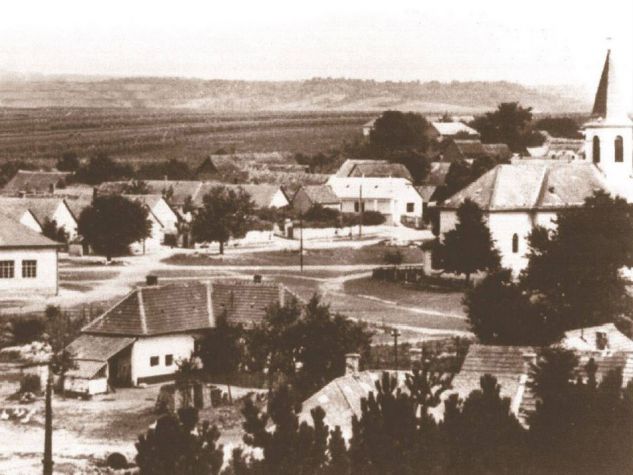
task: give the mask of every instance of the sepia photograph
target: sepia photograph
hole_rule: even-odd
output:
[[[559,0],[520,2],[497,0],[290,1],[112,0],[108,2],[23,0],[6,2],[0,14],[0,475],[633,475],[633,2],[616,0],[587,4]]]

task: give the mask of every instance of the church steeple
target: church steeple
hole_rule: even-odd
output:
[[[621,82],[614,64],[613,50],[609,49],[606,57],[595,98],[592,112],[592,116],[597,119],[601,119],[606,122],[611,123],[618,122],[622,124],[626,124],[630,123],[630,119],[628,118],[626,105]]]

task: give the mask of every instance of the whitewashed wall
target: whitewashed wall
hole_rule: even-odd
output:
[[[8,249],[0,250],[0,261],[9,260],[14,262],[14,278],[0,278],[0,299],[3,295],[10,294],[29,294],[33,293],[45,296],[57,295],[58,290],[58,263],[57,250],[53,248],[34,249]],[[35,260],[37,264],[36,278],[22,278],[22,260]]]
[[[140,338],[133,344],[131,355],[131,377],[133,385],[137,385],[139,379],[143,378],[173,374],[177,369],[176,361],[190,357],[194,350],[195,341],[193,335],[182,334],[177,335],[168,335]],[[173,355],[173,363],[170,367],[165,365],[165,356],[170,354]],[[154,356],[159,356],[159,364],[156,366],[150,366],[150,358]]]

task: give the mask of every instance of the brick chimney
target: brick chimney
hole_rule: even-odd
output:
[[[359,370],[360,360],[360,354],[356,353],[349,353],[345,355],[345,376],[351,375],[353,376],[358,374]]]

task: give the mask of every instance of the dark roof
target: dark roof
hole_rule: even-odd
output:
[[[47,219],[52,220],[55,212],[60,205],[66,206],[65,199],[58,197],[0,197],[0,209],[7,215],[17,220],[27,211],[31,212],[41,226]]]
[[[261,183],[263,184],[238,184],[238,185],[215,182],[204,182],[193,199],[194,206],[202,206],[204,197],[213,187],[222,187],[232,189],[237,192],[240,188],[248,194],[255,205],[256,208],[263,208],[270,207],[274,195],[279,191],[283,191],[280,185]]]
[[[49,171],[37,171],[19,170],[14,176],[3,188],[3,192],[7,194],[13,194],[22,192],[29,193],[49,193],[51,189],[57,187],[60,183],[64,183],[66,179],[70,174],[69,172]]]
[[[415,188],[423,199],[425,203],[432,201],[433,201],[433,196],[437,190],[438,187],[434,185],[421,185],[419,186],[415,186]]]
[[[487,157],[492,157],[502,159],[509,159],[512,155],[510,148],[505,144],[501,143],[493,144],[485,144],[478,140],[461,140],[455,139],[451,141],[465,159],[473,159]]]
[[[106,361],[113,356],[134,342],[134,338],[128,337],[82,334],[71,343],[66,349],[72,354],[73,359],[81,360]]]
[[[0,213],[0,248],[56,248],[62,245],[32,230],[26,226],[5,215]]]
[[[225,311],[229,322],[242,323],[249,325],[260,321],[264,316],[267,307],[276,302],[284,304],[294,295],[281,284],[269,282],[256,283],[244,280],[236,280],[225,282],[193,282],[141,287],[133,291],[98,318],[83,328],[83,333],[137,336],[146,336],[184,332],[215,327],[217,317]]]
[[[611,52],[610,49],[607,54],[596,93],[592,111],[592,115],[598,117],[606,117],[607,113],[607,106],[609,83],[610,74],[609,76]]]
[[[585,199],[589,197],[597,190],[605,190],[606,186],[602,174],[593,164],[582,162],[563,162],[554,160],[546,161],[532,160],[497,166],[457,193],[444,202],[441,207],[447,209],[456,209],[467,199],[474,201],[481,209],[489,211],[548,209],[553,210],[582,205]]]
[[[338,203],[339,201],[338,197],[334,193],[332,189],[329,185],[310,185],[306,186],[303,186],[300,188],[308,197],[312,203],[325,204]]]
[[[427,177],[424,181],[424,185],[428,185],[441,186],[445,184],[445,180],[450,168],[451,164],[450,162],[431,162],[430,167],[429,173]]]
[[[176,206],[180,206],[184,204],[188,196],[194,199],[200,190],[203,184],[201,181],[195,181],[161,180],[148,180],[144,182],[149,188],[151,193],[155,193],[164,194],[169,191],[172,193],[168,200],[172,204]]]
[[[412,177],[408,169],[403,164],[389,162],[385,160],[365,160],[347,159],[341,166],[336,173],[337,177],[363,176],[368,177],[385,177],[404,178],[412,182]]]

